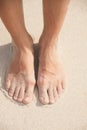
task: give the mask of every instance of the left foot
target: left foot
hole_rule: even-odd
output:
[[[58,59],[58,57],[56,53],[56,50],[55,45],[53,46],[48,47],[48,46],[44,44],[40,46],[39,60],[39,64],[38,77],[37,83],[39,91],[39,99],[42,104],[51,104],[55,102],[64,90],[65,86],[65,76],[63,68],[61,64]]]

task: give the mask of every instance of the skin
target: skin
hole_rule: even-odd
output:
[[[5,87],[8,92],[9,96],[13,97],[14,100],[27,104],[31,102],[33,98],[33,93],[35,85],[36,80],[35,82],[34,65],[34,57],[33,47],[33,42],[32,38],[28,32],[27,34],[27,31],[25,27],[24,18],[23,14],[22,1],[20,0],[1,0],[0,3],[0,15],[3,22],[9,32],[15,43],[15,54],[11,64],[9,67],[8,73],[6,77],[6,83]]]
[[[69,0],[43,0],[43,6],[44,24],[44,28],[41,36],[39,42],[39,65],[38,78],[37,82],[39,91],[39,99],[42,104],[51,104],[57,101],[57,100],[60,96],[62,92],[63,92],[65,88],[65,84],[66,80],[65,73],[62,65],[58,58],[58,56],[56,52],[57,51],[55,46],[56,41],[59,36],[59,33],[61,29],[67,10],[69,2]]]
[[[25,27],[24,18],[23,13],[22,0],[14,0],[16,1],[10,0],[1,0],[0,3],[0,15],[3,22],[14,41],[15,43],[15,54],[12,62],[9,68],[6,78],[6,85],[5,87],[8,92],[9,96],[10,96],[15,100],[27,104],[31,102],[33,98],[33,93],[36,81],[35,79],[34,64],[34,59],[33,40],[31,36],[27,31]],[[39,99],[42,104],[51,104],[55,102],[61,94],[65,87],[65,74],[62,66],[56,54],[55,43],[61,29],[67,9],[69,1],[70,0],[43,0],[43,8],[44,24],[44,28],[41,36],[39,42],[39,66],[37,83],[38,87],[39,95]]]

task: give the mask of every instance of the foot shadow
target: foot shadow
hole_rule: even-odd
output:
[[[10,44],[0,46],[0,90],[1,88],[4,89],[4,85],[5,75],[8,67],[10,63],[11,57],[11,43],[8,43]]]
[[[34,49],[34,56],[35,58],[34,63],[35,75],[36,81],[38,77],[37,78],[38,74],[39,61],[38,56],[39,58],[39,50],[38,43],[33,45]],[[38,89],[37,85],[36,85],[34,93],[36,98],[37,98],[36,106],[40,107],[43,106],[39,101],[38,98]]]
[[[23,104],[21,103],[19,103],[15,101],[11,98],[9,96],[5,89],[5,80],[7,71],[9,66],[11,62],[13,50],[12,45],[12,43],[8,43],[8,44],[0,46],[0,90],[7,99],[14,103],[19,104],[17,105],[22,105],[23,107]],[[39,48],[38,50],[38,44],[35,44],[33,45],[34,49],[35,63],[34,61],[35,75],[35,76],[37,80],[38,68],[38,54],[39,50],[38,52]],[[35,97],[37,98],[38,97],[38,93],[37,86],[36,86],[35,90],[34,94],[35,92]],[[37,99],[36,106],[42,106],[38,100]]]
[[[9,65],[11,61],[11,51],[12,45],[13,44],[9,43],[8,44],[0,46],[0,90],[7,99],[10,99],[10,98],[5,90],[5,83],[6,73],[8,69]],[[11,101],[12,101],[13,100],[11,100]]]

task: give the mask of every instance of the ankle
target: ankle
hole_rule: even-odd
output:
[[[56,48],[56,42],[53,40],[49,42],[46,42],[45,40],[43,41],[39,41],[39,52],[45,54],[43,53],[47,53],[52,51],[53,52]]]
[[[27,33],[27,34],[20,38],[19,36],[19,38],[15,37],[13,37],[13,42],[16,49],[16,50],[21,51],[28,51],[29,49],[32,50],[33,46],[33,40],[31,36]]]
[[[49,49],[54,48],[56,45],[57,39],[58,41],[58,35],[57,37],[54,33],[54,35],[49,35],[48,33],[48,35],[43,33],[40,38],[39,41],[39,46],[40,50],[43,49],[47,49],[45,48]]]

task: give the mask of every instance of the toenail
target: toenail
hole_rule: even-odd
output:
[[[26,97],[23,101],[24,104],[29,104],[31,100],[30,99],[29,97]]]
[[[20,102],[22,101],[22,98],[20,98],[16,99]]]
[[[62,94],[58,93],[58,97],[60,97],[60,95]]]
[[[17,101],[17,97],[13,97],[15,101],[16,99]]]
[[[9,88],[9,87],[5,87],[5,88],[8,92]]]
[[[63,88],[62,91],[63,92],[66,90]]]
[[[8,93],[10,97],[11,96],[14,95],[12,93]]]
[[[44,97],[40,97],[41,104],[42,102],[44,105],[49,103],[49,101],[47,101]]]
[[[55,102],[53,101],[52,101],[48,104],[53,104]]]

